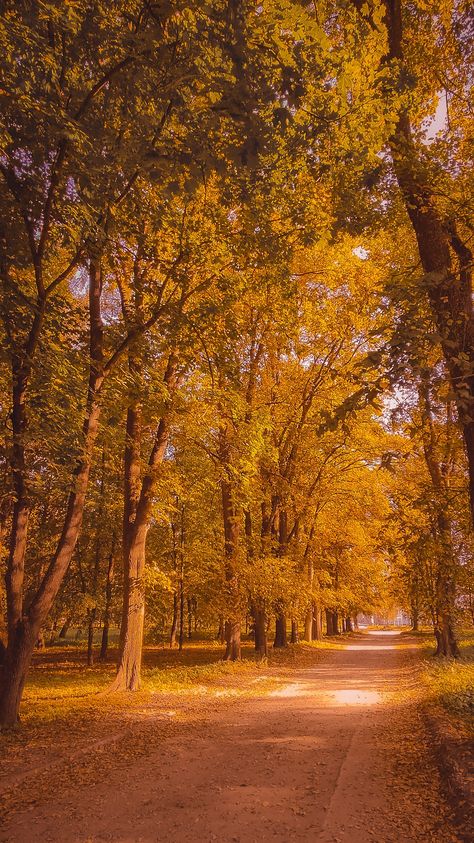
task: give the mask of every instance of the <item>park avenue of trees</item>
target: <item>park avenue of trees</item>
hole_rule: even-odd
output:
[[[474,318],[472,300],[472,9],[468,2],[343,1],[149,0],[4,0],[0,4],[1,87],[0,218],[1,350],[0,547],[5,576],[0,587],[0,726],[15,726],[35,646],[79,627],[88,636],[87,660],[106,659],[111,633],[119,631],[117,671],[111,690],[139,689],[143,642],[166,642],[179,648],[199,633],[220,637],[224,659],[240,660],[243,633],[251,631],[257,653],[352,630],[359,614],[405,609],[414,625],[431,625],[438,655],[458,656],[458,626],[473,622],[472,522],[474,510]]]

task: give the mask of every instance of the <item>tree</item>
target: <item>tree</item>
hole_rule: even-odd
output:
[[[465,91],[469,88],[467,55],[469,48],[469,36],[463,33],[463,25],[468,15],[467,7],[444,2],[437,17],[420,4],[413,7],[398,0],[383,3],[382,10],[388,45],[382,60],[391,75],[389,87],[393,95],[395,124],[388,141],[398,186],[415,236],[423,274],[420,282],[426,292],[436,324],[463,435],[469,467],[469,487],[472,513],[474,519],[474,426],[472,408],[474,384],[474,319],[472,299],[472,252],[469,246],[469,229],[466,217],[466,193],[469,189],[469,180],[461,156],[456,162],[450,154],[458,145],[462,148],[470,136],[464,110],[450,109],[458,93],[465,104]],[[427,146],[421,128],[427,115],[433,119],[433,101],[438,101],[442,88],[448,110],[446,136],[448,142],[432,149]],[[380,14],[374,15],[369,6],[364,7],[356,0],[355,5],[370,23],[371,29],[380,31]],[[426,58],[429,54],[431,75],[426,73]],[[445,200],[453,189],[453,201]],[[454,142],[455,132],[459,137],[459,143]]]

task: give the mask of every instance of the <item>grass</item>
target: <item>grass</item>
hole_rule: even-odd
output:
[[[345,635],[307,644],[290,645],[287,649],[269,651],[269,663],[256,660],[252,642],[243,642],[242,661],[234,663],[222,661],[222,645],[214,641],[187,641],[183,652],[164,646],[146,646],[144,653],[142,690],[138,696],[141,705],[153,694],[187,693],[194,696],[207,692],[236,693],[238,684],[249,686],[254,678],[264,679],[267,666],[273,668],[312,665],[324,651],[339,650],[345,646]],[[107,663],[97,662],[89,668],[85,663],[84,642],[69,640],[66,645],[52,646],[36,653],[26,686],[22,707],[22,724],[38,725],[47,721],[81,718],[86,712],[93,718],[96,711],[112,714],[114,710],[125,712],[133,708],[137,695],[105,694],[115,672],[116,648],[111,648]],[[423,630],[417,637],[418,645],[424,652],[422,679],[426,694],[435,703],[443,707],[453,715],[466,721],[472,713],[474,701],[474,632],[463,634],[461,641],[462,658],[456,662],[433,659],[431,655],[434,643],[432,634]]]
[[[474,630],[462,631],[459,642],[461,654],[460,659],[435,659],[431,656],[425,659],[421,676],[427,697],[432,704],[443,709],[455,728],[466,733],[474,734],[473,718],[474,712]]]
[[[143,684],[139,695],[121,695],[105,693],[115,674],[116,649],[112,648],[107,662],[86,666],[83,642],[70,642],[65,646],[52,646],[36,653],[25,691],[22,707],[23,726],[38,727],[42,724],[90,717],[94,719],[105,714],[111,717],[132,714],[134,706],[147,704],[153,694],[185,694],[193,697],[242,693],[249,693],[252,685],[261,692],[272,680],[264,675],[267,669],[312,665],[323,652],[344,648],[346,636],[342,635],[335,639],[327,639],[309,644],[303,643],[280,650],[269,650],[269,663],[256,660],[252,642],[244,641],[242,662],[222,662],[222,646],[214,641],[188,641],[182,652],[165,646],[147,646],[144,651]],[[425,695],[430,701],[446,710],[450,716],[463,725],[472,717],[474,702],[474,631],[461,635],[462,659],[455,661],[434,659],[432,655],[434,642],[431,632],[423,631],[416,637],[424,658],[421,674]]]
[[[105,694],[115,674],[116,649],[110,649],[107,663],[97,662],[91,667],[86,666],[83,642],[69,642],[65,645],[52,646],[36,653],[24,693],[21,712],[23,726],[38,726],[43,723],[70,718],[82,718],[87,714],[94,718],[97,711],[110,713],[132,709],[136,701],[142,704],[153,694],[169,694],[186,692],[191,695],[204,694],[207,688],[222,695],[227,691],[235,694],[237,685],[247,681],[259,677],[259,689],[263,690],[262,680],[269,663],[274,668],[312,664],[319,651],[339,649],[344,645],[341,640],[325,640],[311,644],[290,645],[287,649],[269,651],[269,661],[258,661],[255,655],[252,642],[243,642],[242,660],[238,662],[222,662],[223,645],[210,641],[187,642],[182,652],[162,646],[147,646],[144,651],[142,678],[142,688],[138,695]]]
[[[280,687],[286,667],[309,666],[320,660],[323,651],[341,646],[340,642],[326,641],[312,645],[300,644],[270,652],[268,660],[257,661],[252,642],[244,642],[241,662],[222,662],[223,646],[211,641],[188,642],[182,652],[161,646],[147,646],[144,651],[141,691],[134,694],[106,692],[115,674],[116,649],[111,648],[107,662],[87,667],[83,641],[61,646],[51,646],[35,653],[33,665],[28,677],[21,708],[21,728],[0,733],[0,787],[9,775],[14,776],[32,764],[41,764],[46,757],[66,757],[72,750],[79,751],[92,744],[107,742],[112,737],[130,733],[137,737],[153,723],[153,729],[160,729],[159,721],[167,720],[167,729],[171,728],[169,717],[176,723],[193,719],[197,712],[207,710],[220,698],[260,696]]]

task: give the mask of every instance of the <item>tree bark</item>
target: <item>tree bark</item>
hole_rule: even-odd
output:
[[[85,417],[83,427],[83,448],[73,475],[73,488],[69,495],[61,534],[52,560],[26,612],[23,608],[23,587],[28,511],[25,493],[21,493],[15,511],[6,580],[9,635],[0,702],[0,726],[13,726],[17,722],[20,702],[36,639],[55,599],[71,560],[81,527],[94,445],[97,437],[100,413],[98,394],[103,381],[103,327],[101,315],[101,305],[102,277],[99,257],[91,255],[89,270],[90,369]],[[14,408],[14,412],[20,412],[20,429],[23,437],[26,427],[26,382],[21,385],[23,409]]]
[[[328,637],[334,634],[334,623],[333,614],[331,610],[327,609],[325,610],[326,622],[326,633]]]
[[[291,631],[290,644],[294,644],[298,643],[298,625],[296,620],[292,618],[291,623]]]
[[[114,533],[112,537],[112,544],[109,556],[106,581],[105,594],[105,607],[101,643],[100,655],[99,657],[101,661],[105,661],[107,657],[109,639],[110,617],[110,612],[112,600],[112,592],[114,575],[115,559],[115,548],[116,534]]]
[[[66,639],[69,628],[70,628],[71,620],[70,618],[67,618],[64,622],[60,630],[58,635],[59,639]]]
[[[116,676],[110,690],[123,690],[134,691],[140,689],[145,606],[145,587],[144,578],[146,554],[146,541],[151,519],[153,502],[159,469],[162,463],[169,440],[169,416],[170,404],[158,424],[153,446],[148,463],[147,471],[142,481],[138,500],[133,502],[130,515],[125,510],[124,525],[124,597],[119,655]],[[135,461],[137,457],[137,442],[129,442],[129,446],[133,451],[133,455],[130,459],[126,487],[130,489],[127,507],[129,507],[135,494],[136,484],[132,489],[132,474],[135,470]],[[176,362],[173,354],[170,355],[164,376],[164,382],[170,391],[175,386]],[[131,522],[125,518],[134,518]]]
[[[192,598],[188,597],[187,600],[187,607],[188,627],[187,634],[188,640],[191,640],[193,632],[192,625],[192,621],[193,613],[192,615],[193,605]]]
[[[230,477],[231,455],[231,447],[226,425],[222,425],[220,432],[220,460],[223,471],[223,475],[221,479],[221,491],[224,534],[224,571],[226,584],[227,616],[224,626],[226,648],[223,660],[237,660],[241,658],[241,621],[240,598],[237,568],[237,562],[238,546],[240,530],[239,513],[235,500],[234,491]]]
[[[178,648],[181,653],[183,648],[184,638],[184,610],[185,606],[184,593],[184,584],[182,576],[181,576],[179,588],[180,599],[179,602],[180,609],[179,616],[179,627]]]
[[[134,531],[127,556],[126,565],[127,584],[125,598],[125,617],[121,634],[121,643],[116,677],[112,686],[112,690],[123,690],[134,691],[140,689],[141,679],[141,669],[144,623],[144,577],[147,524],[140,524]]]
[[[176,589],[173,593],[173,610],[171,627],[170,632],[170,646],[171,648],[175,647],[176,643],[176,638],[178,626],[179,606],[179,599],[178,592]]]
[[[225,622],[223,617],[221,616],[219,619],[219,625],[218,630],[216,636],[216,640],[218,640],[220,644],[224,645],[225,641]]]
[[[262,658],[266,658],[268,654],[266,619],[266,612],[264,607],[253,607],[252,612],[254,622],[255,636],[255,652]]]
[[[435,507],[435,523],[437,528],[434,537],[438,552],[436,583],[436,610],[437,622],[440,622],[440,640],[437,636],[437,647],[441,655],[452,657],[459,657],[459,651],[454,629],[455,599],[456,592],[455,575],[456,562],[452,542],[452,526],[450,521],[448,505],[448,492],[440,463],[436,451],[436,439],[433,423],[429,376],[422,377],[419,389],[420,406],[422,422],[422,433],[424,457],[436,496]]]
[[[287,622],[285,614],[279,613],[276,617],[275,629],[274,648],[284,648],[288,646],[287,633]]]
[[[95,609],[88,609],[88,625],[87,648],[87,665],[92,666],[94,661],[93,646],[94,625],[95,621]]]
[[[316,605],[318,604],[313,604],[312,616],[312,639],[316,641],[322,639],[322,614],[321,609]]]
[[[417,242],[421,262],[425,275],[424,284],[437,327],[453,393],[456,397],[457,411],[463,434],[469,470],[469,488],[472,522],[474,523],[474,321],[472,278],[473,255],[458,234],[454,220],[446,220],[438,208],[426,166],[413,138],[408,111],[402,111],[390,142],[396,177]],[[389,58],[400,63],[402,74],[404,70],[402,5],[400,0],[386,0],[386,20],[389,44]]]

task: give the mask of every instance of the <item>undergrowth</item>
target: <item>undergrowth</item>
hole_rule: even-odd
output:
[[[133,695],[106,692],[115,674],[115,653],[111,652],[109,661],[105,663],[98,662],[88,668],[84,663],[84,653],[79,649],[55,647],[49,648],[35,657],[35,663],[28,677],[21,709],[22,723],[32,725],[70,718],[82,718],[86,713],[95,718],[97,712],[125,712],[148,700],[151,694],[187,693],[192,695],[205,694],[207,690],[223,694],[227,688],[233,694],[238,684],[242,685],[242,692],[249,693],[252,677],[259,678],[259,690],[263,689],[262,681],[267,668],[306,666],[318,660],[320,651],[343,648],[343,635],[339,640],[325,640],[310,644],[302,643],[279,650],[269,649],[269,659],[258,660],[251,642],[245,642],[242,651],[242,661],[226,662],[222,660],[222,646],[211,642],[192,642],[181,652],[160,647],[149,647],[145,649],[141,692]]]
[[[456,727],[474,733],[474,631],[465,632],[461,633],[459,642],[461,655],[460,659],[439,659],[432,656],[425,660],[422,677],[429,701],[434,704],[443,708]]]

